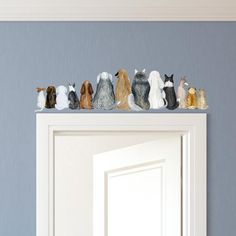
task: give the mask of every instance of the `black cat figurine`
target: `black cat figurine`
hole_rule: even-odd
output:
[[[69,92],[68,96],[69,104],[69,108],[74,110],[75,109],[79,109],[79,99],[75,90],[75,82],[73,85],[69,84]]]
[[[165,73],[164,89],[163,89],[166,95],[166,99],[168,104],[167,105],[167,109],[172,110],[173,110],[179,107],[179,101],[178,103],[177,99],[174,86],[173,73],[169,78]]]
[[[145,68],[143,71],[139,72],[136,69],[135,71],[134,80],[133,78],[132,85],[132,93],[134,97],[134,101],[136,105],[145,110],[148,110],[150,107],[149,99],[150,85],[148,81],[147,77],[145,73]]]

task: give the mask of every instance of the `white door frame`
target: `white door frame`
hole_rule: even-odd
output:
[[[98,131],[108,132],[117,131],[124,131],[177,132],[181,133],[183,142],[182,179],[183,188],[182,195],[182,236],[207,236],[207,161],[206,156],[207,152],[206,139],[206,114],[168,114],[148,113],[131,114],[113,113],[106,114],[102,113],[98,114],[92,113],[62,114],[57,114],[37,113],[37,148],[36,152],[37,156],[37,169],[36,184],[37,188],[36,213],[36,236],[54,236],[54,208],[54,137],[61,132],[66,132],[81,131],[85,132]]]

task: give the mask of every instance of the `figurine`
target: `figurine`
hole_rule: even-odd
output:
[[[112,81],[112,75],[107,72],[101,72],[97,77],[97,87],[96,92],[93,99],[93,107],[97,109],[111,110],[111,109],[115,108],[116,105],[115,100],[115,96]]]
[[[38,92],[37,103],[37,107],[40,109],[36,110],[35,111],[35,112],[42,111],[45,107],[46,100],[45,93],[46,90],[47,89],[38,87],[37,89],[36,87],[37,94]]]
[[[197,93],[196,88],[191,87],[188,89],[187,102],[187,108],[190,109],[197,109]]]
[[[158,71],[152,71],[150,74],[148,79],[150,86],[149,98],[150,106],[151,109],[158,109],[167,106],[167,102],[165,98],[166,96],[164,91],[163,90],[164,86],[164,82],[162,80]]]
[[[185,109],[187,108],[186,99],[186,93],[187,95],[185,88],[185,86],[188,86],[188,84],[186,80],[186,77],[182,77],[184,78],[181,78],[180,83],[178,89],[178,94],[179,108]]]
[[[46,96],[46,103],[45,107],[48,109],[55,108],[56,100],[56,88],[53,86],[49,86],[46,91],[47,95]]]
[[[74,85],[69,84],[69,91],[68,96],[69,104],[69,108],[73,110],[75,109],[79,109],[79,99],[76,92],[75,87],[75,83],[72,84]]]
[[[179,105],[179,102],[177,100],[174,86],[173,73],[169,78],[165,73],[164,90],[166,94],[167,105],[167,109],[172,110],[176,109]]]
[[[125,110],[129,110],[130,108],[128,102],[128,97],[131,93],[131,84],[128,76],[128,72],[126,70],[122,69],[121,69],[114,75],[119,78],[118,79],[115,92],[115,96],[118,110],[119,109]]]
[[[67,88],[64,86],[58,86],[56,90],[57,95],[56,100],[55,108],[58,110],[62,110],[66,108],[69,108],[69,102],[66,92],[67,94]]]
[[[92,95],[94,91],[93,92],[92,84],[87,80],[83,82],[80,92],[81,93],[80,100],[80,108],[83,109],[91,109],[93,108],[92,99]]]
[[[132,87],[132,92],[134,97],[134,101],[136,105],[145,110],[147,110],[150,108],[150,104],[148,99],[150,90],[150,85],[148,81],[147,77],[145,73],[145,68],[143,71],[139,72],[136,69],[135,71],[134,80],[133,78]]]
[[[204,89],[199,89],[198,102],[198,109],[202,109],[203,110],[208,108],[208,105],[206,99],[206,94]]]

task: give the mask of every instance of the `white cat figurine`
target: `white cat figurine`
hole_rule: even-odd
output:
[[[162,80],[159,72],[157,71],[152,71],[149,76],[148,80],[151,88],[149,94],[150,109],[159,109],[166,106],[167,104],[167,102],[165,98],[165,93],[163,90],[164,86],[164,82]]]
[[[56,103],[55,108],[58,110],[62,110],[69,107],[69,103],[67,95],[67,88],[64,86],[58,86],[56,90],[57,95],[56,99]]]
[[[37,112],[42,111],[45,107],[46,99],[45,94],[45,90],[47,89],[43,88],[39,88],[39,87],[36,89],[38,93],[37,102],[37,107],[40,109],[36,110],[34,111]]]

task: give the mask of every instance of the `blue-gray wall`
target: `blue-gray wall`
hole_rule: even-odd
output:
[[[35,162],[35,117],[36,97],[35,86],[57,85],[76,81],[78,88],[83,80],[88,79],[95,82],[98,72],[108,71],[114,74],[118,68],[125,67],[132,75],[134,68],[151,70],[157,69],[162,73],[174,73],[177,79],[182,75],[188,75],[190,83],[197,87],[202,87],[206,89],[210,106],[208,112],[208,236],[236,236],[236,191],[235,187],[236,173],[236,113],[235,109],[236,95],[236,23],[163,23],[0,23],[0,168],[0,236],[35,236]]]

